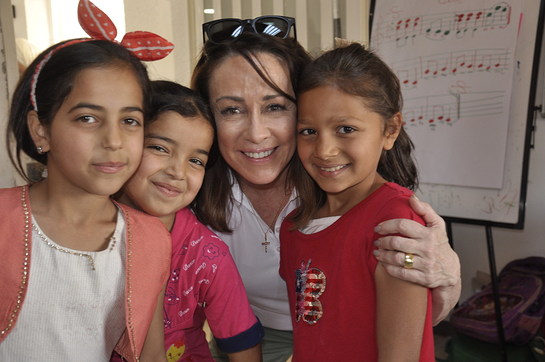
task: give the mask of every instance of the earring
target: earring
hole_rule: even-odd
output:
[[[37,153],[39,154],[43,154],[44,152],[42,147],[41,146],[37,146],[36,149]]]

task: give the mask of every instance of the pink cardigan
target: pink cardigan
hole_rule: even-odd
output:
[[[124,215],[126,224],[126,282],[125,297],[126,329],[116,347],[116,351],[129,361],[138,361],[155,308],[157,299],[169,275],[171,247],[170,235],[164,226],[158,219],[119,204]],[[15,324],[25,297],[27,288],[27,274],[31,260],[31,213],[29,201],[29,186],[23,186],[7,189],[0,189],[0,290],[2,294],[0,301],[0,343],[4,340]]]

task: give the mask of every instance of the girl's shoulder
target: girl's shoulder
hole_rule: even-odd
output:
[[[166,232],[168,235],[168,231],[162,222],[156,217],[135,209],[131,207],[114,201],[114,202],[122,211],[125,217],[127,217],[129,222],[140,224],[147,228],[151,228],[155,229],[160,230],[161,234]]]
[[[422,223],[423,221],[421,217],[412,209],[409,203],[409,199],[414,193],[414,192],[404,187],[392,182],[386,182],[381,189],[382,193],[378,201],[380,205],[376,205],[376,213],[378,218],[382,221],[391,219],[402,218],[414,220]]]
[[[2,219],[6,221],[15,217],[19,218],[19,216],[23,210],[30,212],[30,208],[28,196],[29,192],[28,184],[24,186],[20,186],[9,188],[0,188],[0,213]]]
[[[366,209],[371,207],[376,210],[384,208],[386,206],[389,208],[394,203],[398,205],[402,205],[406,204],[408,207],[408,200],[413,195],[413,191],[410,190],[393,182],[386,182],[359,203],[356,208]]]
[[[407,188],[395,183],[391,182],[386,182],[383,186],[384,191],[388,194],[393,198],[406,199],[410,198],[413,194],[414,192]]]
[[[209,228],[198,220],[192,211],[188,208],[184,208],[176,213],[176,218],[171,232],[173,244],[173,249],[181,247],[193,253],[211,255],[212,250],[214,250],[213,254],[219,256],[223,256],[227,253],[229,249],[222,239],[218,236]]]
[[[405,205],[410,208],[408,201],[413,193],[411,190],[392,182],[386,182],[361,201],[346,213],[348,214],[366,212],[373,209],[373,214],[377,214],[381,211],[388,210],[393,208],[402,207]]]
[[[144,251],[154,249],[153,253],[170,256],[171,246],[171,240],[170,233],[162,222],[156,217],[147,214],[123,204],[118,203],[114,201],[114,202],[121,210],[126,223],[127,235],[140,241],[136,244]]]
[[[19,200],[21,199],[21,193],[26,190],[28,190],[28,185],[23,185],[25,186],[18,186],[7,188],[0,188],[0,198],[4,200],[16,199]]]

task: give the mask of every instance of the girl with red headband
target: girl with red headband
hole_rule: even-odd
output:
[[[114,349],[129,361],[164,361],[162,314],[163,288],[169,273],[170,241],[168,232],[160,221],[114,202],[111,198],[137,169],[143,150],[143,127],[148,113],[149,81],[146,69],[140,60],[160,59],[172,51],[172,44],[150,33],[140,32],[127,34],[121,43],[115,43],[115,28],[108,17],[88,1],[80,1],[79,21],[93,38],[72,40],[54,45],[39,55],[23,75],[14,94],[7,129],[14,146],[8,144],[11,161],[21,175],[29,181],[22,162],[22,153],[47,166],[47,176],[37,183],[0,190],[0,253],[3,258],[0,268],[0,360],[108,361]]]

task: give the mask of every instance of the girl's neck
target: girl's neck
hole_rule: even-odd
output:
[[[250,202],[260,218],[272,229],[273,229],[279,215],[288,202],[292,191],[290,186],[286,184],[287,178],[287,170],[284,170],[273,182],[265,185],[257,185],[250,183],[239,177],[237,177],[241,190]]]
[[[327,194],[326,202],[317,212],[315,218],[320,218],[332,216],[341,216],[365,199],[387,182],[378,173],[370,186],[355,188],[354,192],[349,192],[352,190],[346,190],[343,192],[335,194]]]
[[[31,186],[30,191],[30,204],[33,216],[44,233],[54,241],[62,246],[77,250],[98,251],[106,248],[115,228],[117,217],[117,208],[107,195],[95,195],[84,192],[78,192],[73,189],[69,191],[61,189],[46,179]]]
[[[171,232],[175,221],[176,213],[162,216],[158,217],[165,226],[169,232]]]
[[[64,188],[61,189],[46,179],[31,186],[30,191],[31,204],[34,216],[49,215],[73,224],[73,225],[92,223],[96,219],[109,219],[116,214],[117,211],[115,206],[108,195],[96,195],[74,189],[68,190]]]
[[[119,197],[117,197],[117,201],[121,203],[143,212],[146,213],[146,211],[144,210],[136,204],[135,204],[131,198],[124,193],[120,193]],[[175,220],[175,217],[176,213],[172,213],[172,214],[157,216],[167,229],[167,230],[171,231]]]

